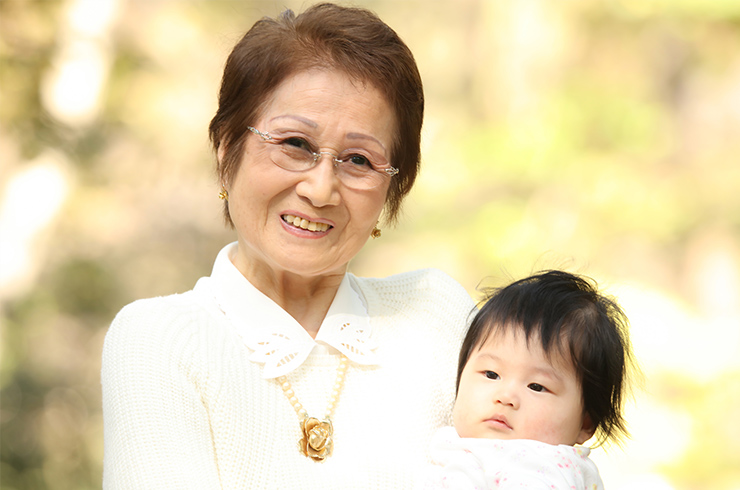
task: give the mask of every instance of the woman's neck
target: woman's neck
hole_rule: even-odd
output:
[[[277,271],[264,264],[256,263],[247,263],[241,260],[239,254],[231,258],[234,265],[254,287],[271,299],[289,314],[290,314],[314,339],[332,303],[345,274],[346,266],[341,270],[327,274],[308,277],[286,271]]]

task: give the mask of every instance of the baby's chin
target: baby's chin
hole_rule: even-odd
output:
[[[496,424],[483,424],[473,427],[454,427],[461,438],[472,438],[498,440],[507,440],[522,439],[522,437],[508,427],[503,427]]]
[[[496,440],[506,441],[509,440],[530,440],[552,445],[563,445],[574,446],[576,442],[562,441],[546,437],[537,437],[530,434],[524,434],[511,428],[505,429],[494,424],[487,424],[471,427],[455,427],[459,437],[464,438],[470,438]]]

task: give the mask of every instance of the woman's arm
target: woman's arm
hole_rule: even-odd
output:
[[[136,302],[123,309],[115,319],[106,337],[103,353],[102,376],[105,448],[103,486],[107,489],[221,489],[211,435],[208,413],[201,399],[202,382],[197,363],[199,350],[194,333],[197,317],[193,313],[187,314],[166,298]]]

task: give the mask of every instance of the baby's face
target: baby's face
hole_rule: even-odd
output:
[[[500,439],[530,439],[552,444],[582,444],[594,434],[590,421],[584,413],[581,388],[571,361],[554,352],[549,362],[542,349],[539,338],[531,338],[528,346],[523,333],[510,329],[505,333],[494,333],[479,349],[473,351],[462,373],[453,414],[455,428],[461,437]]]

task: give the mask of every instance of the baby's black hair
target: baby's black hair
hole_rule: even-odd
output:
[[[608,440],[617,442],[628,434],[623,414],[623,406],[626,393],[627,370],[633,366],[632,352],[628,336],[628,320],[616,301],[599,293],[592,279],[551,269],[517,281],[505,287],[489,291],[485,303],[474,318],[463,342],[459,358],[457,380],[458,389],[463,370],[474,350],[479,349],[492,335],[512,331],[524,333],[527,342],[539,338],[545,355],[549,357],[555,352],[572,361],[582,390],[584,409],[594,426],[597,446]]]

